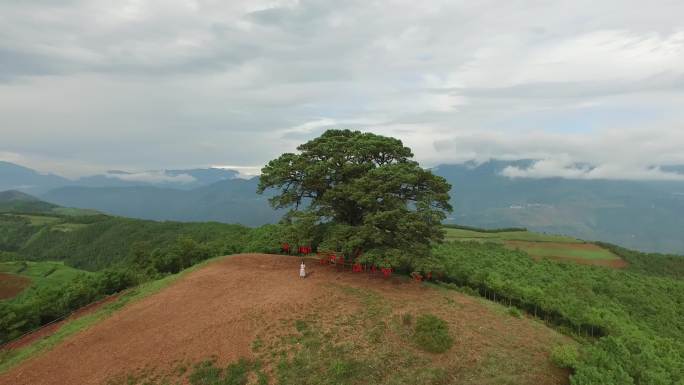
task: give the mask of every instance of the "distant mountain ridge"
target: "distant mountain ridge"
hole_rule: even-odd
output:
[[[505,227],[525,227],[535,231],[569,235],[583,239],[605,241],[640,250],[682,254],[684,250],[684,188],[684,182],[591,180],[578,180],[558,178],[533,179],[529,178],[510,178],[502,176],[502,171],[509,166],[525,168],[532,164],[531,159],[513,162],[501,161],[491,161],[479,165],[471,162],[460,165],[441,165],[432,170],[453,184],[452,201],[455,210],[448,222],[488,228]]]
[[[534,160],[496,161],[481,163],[469,162],[457,165],[441,165],[432,169],[435,174],[445,177],[453,186],[451,193],[454,212],[446,222],[487,228],[524,227],[534,231],[568,235],[583,239],[605,241],[640,250],[683,254],[684,250],[684,182],[634,181],[510,178],[502,175],[502,171],[509,166],[526,168],[533,164]],[[267,200],[269,195],[256,195],[258,179],[235,179],[235,171],[215,169],[171,170],[163,172],[161,179],[153,183],[146,182],[115,180],[110,176],[81,178],[82,185],[59,185],[37,195],[46,201],[64,206],[98,210],[106,213],[144,219],[190,221],[214,221],[254,226],[278,221],[282,214],[270,208]],[[176,177],[180,175],[190,175],[195,181],[184,182],[163,180],[167,176]],[[123,171],[116,171],[111,173],[134,175]]]
[[[80,187],[72,186],[55,189],[42,196],[44,200],[65,206],[95,209],[107,213],[141,219],[188,221],[213,221],[229,223],[239,223],[244,225],[253,226],[277,222],[283,214],[272,209],[267,202],[268,196],[256,195],[258,177],[247,180],[237,179],[220,181],[210,185],[188,190],[147,186],[119,187]]]
[[[56,187],[63,186],[71,182],[70,180],[53,174],[42,174],[32,169],[4,161],[0,161],[0,191],[9,190],[18,190],[35,194],[43,192]]]
[[[119,170],[112,170],[102,174],[83,177],[73,180],[52,174],[43,174],[29,168],[8,162],[0,161],[0,190],[17,190],[26,192],[30,194],[39,195],[53,189],[68,186],[93,187],[119,187],[146,186],[167,187],[185,189],[191,189],[212,184],[220,181],[234,179],[240,175],[237,171],[219,168],[154,170],[139,172],[131,172]]]

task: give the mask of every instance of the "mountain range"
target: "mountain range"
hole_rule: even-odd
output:
[[[92,187],[120,187],[149,186],[182,189],[192,189],[225,180],[235,179],[240,175],[237,171],[219,168],[190,169],[182,170],[154,170],[139,172],[132,172],[117,170],[112,170],[102,174],[83,177],[73,180],[49,173],[41,173],[29,168],[5,161],[0,161],[0,191],[7,190],[18,190],[35,195],[43,194],[55,188],[67,186]]]
[[[595,180],[511,178],[502,175],[502,171],[509,166],[525,168],[533,164],[532,160],[494,161],[479,164],[472,162],[455,165],[440,165],[432,170],[452,184],[451,199],[454,211],[446,222],[487,228],[500,227],[526,227],[535,231],[568,235],[590,240],[601,240],[640,250],[670,253],[684,253],[684,182]],[[93,209],[110,214],[155,220],[212,221],[243,224],[253,226],[276,222],[283,214],[270,209],[267,200],[269,196],[255,194],[259,178],[239,179],[236,171],[219,169],[166,170],[138,173],[111,171],[106,174],[71,180],[51,174],[41,174],[31,169],[0,161],[0,190],[14,189],[35,195],[48,202],[62,206]]]

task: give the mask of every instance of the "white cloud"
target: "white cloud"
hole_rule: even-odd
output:
[[[262,166],[247,166],[225,165],[213,165],[212,168],[218,168],[231,170],[239,172],[238,178],[249,179],[255,176],[260,175]]]
[[[104,175],[107,177],[126,181],[135,182],[158,183],[164,182],[185,184],[194,182],[196,180],[193,176],[186,174],[169,175],[164,170],[157,170],[151,171],[129,173],[122,173],[118,172],[114,173],[111,172]]]
[[[512,178],[551,178],[556,177],[568,179],[576,179],[591,180],[595,179],[614,180],[648,180],[671,181],[684,181],[684,174],[664,171],[658,167],[628,166],[617,164],[603,164],[598,166],[580,165],[557,159],[547,159],[534,162],[529,168],[509,166],[502,171],[502,175]]]
[[[140,169],[184,168],[212,164],[262,164],[330,127],[358,128],[400,137],[425,165],[488,158],[532,158],[565,164],[544,172],[581,173],[567,166],[579,162],[593,165],[591,176],[615,177],[633,169],[630,178],[670,178],[658,172],[658,166],[684,163],[684,108],[684,2],[664,2],[656,6],[634,0],[520,1],[503,3],[491,0],[464,2],[443,1],[411,2],[403,0],[333,2],[329,1],[245,1],[213,2],[201,0],[49,1],[0,2],[0,149],[33,168],[75,176],[113,168]]]

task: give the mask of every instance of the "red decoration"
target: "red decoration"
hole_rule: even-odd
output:
[[[299,246],[298,249],[298,253],[300,254],[307,255],[311,253],[312,252],[312,248],[309,246]]]

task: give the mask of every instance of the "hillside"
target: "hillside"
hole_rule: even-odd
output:
[[[582,360],[564,364],[578,368],[580,378],[617,375],[612,366],[623,368],[622,375],[632,378],[648,378],[656,373],[667,373],[666,383],[676,383],[680,362],[672,358],[684,355],[684,346],[680,343],[684,317],[680,304],[684,297],[684,257],[640,253],[605,244],[594,245],[572,238],[513,229],[479,231],[475,229],[446,229],[452,242],[434,246],[435,266],[434,276],[459,290],[510,306],[513,313],[524,312],[582,341]],[[7,341],[41,324],[116,291],[139,284],[156,286],[166,281],[159,279],[213,256],[244,251],[278,252],[282,240],[279,226],[268,226],[255,229],[217,223],[156,222],[104,216],[74,217],[20,214],[0,216],[0,235],[5,234],[1,254],[11,260],[61,260],[70,265],[99,272],[29,296],[20,296],[22,301],[0,301],[0,310],[11,317],[0,320],[0,340]],[[617,256],[628,264],[621,269],[579,265],[563,254],[585,244],[596,246],[600,252]],[[553,245],[552,255],[534,257],[532,245]],[[640,349],[617,355],[611,351],[612,342]],[[241,270],[246,277],[253,273],[261,277],[271,264],[265,262],[253,271]],[[507,247],[506,242],[528,242],[528,247]],[[609,364],[601,360],[605,355],[611,358]],[[648,362],[646,366],[635,366],[635,362]],[[404,276],[411,271],[398,270]]]
[[[468,384],[565,384],[567,373],[553,366],[550,359],[551,350],[558,345],[575,345],[571,340],[536,322],[508,314],[505,309],[450,290],[425,287],[400,278],[389,279],[337,270],[333,267],[309,264],[309,279],[297,278],[299,258],[262,255],[242,255],[222,259],[186,275],[170,287],[126,307],[47,352],[0,375],[0,384],[135,384],[192,383],[215,384],[215,377],[206,377],[205,382],[192,382],[209,375],[210,364],[196,365],[211,358],[220,368],[230,364],[234,371],[241,367],[256,377],[283,384],[321,383],[354,384],[408,383],[415,384],[455,383]],[[414,335],[417,323],[425,314],[433,314],[446,322],[454,346],[443,353],[427,353]]]
[[[0,192],[0,212],[13,212],[34,213],[49,212],[59,206],[42,201],[28,194],[14,190],[9,190]]]
[[[32,194],[38,194],[43,193],[53,188],[63,186],[69,183],[68,179],[52,174],[42,174],[32,169],[4,161],[0,161],[0,191],[7,190],[20,190]]]
[[[276,223],[283,213],[272,209],[267,202],[268,196],[256,195],[258,178],[247,180],[237,179],[220,181],[207,186],[186,190],[148,186],[122,187],[65,187],[53,190],[43,195],[43,199],[60,205],[72,207],[90,208],[110,214],[142,219],[188,221],[216,221],[226,223],[238,223],[249,226],[257,226],[269,223]]]
[[[214,255],[229,253],[243,250],[250,242],[249,229],[242,226],[217,223],[201,223],[157,222],[101,215],[81,216],[66,216],[55,214],[27,215],[0,214],[0,252],[14,253],[7,258],[13,259],[39,261],[62,261],[71,266],[87,270],[98,270],[120,264],[132,255],[134,248],[148,256],[156,249],[167,249],[173,246],[179,238],[186,237],[205,243]]]

